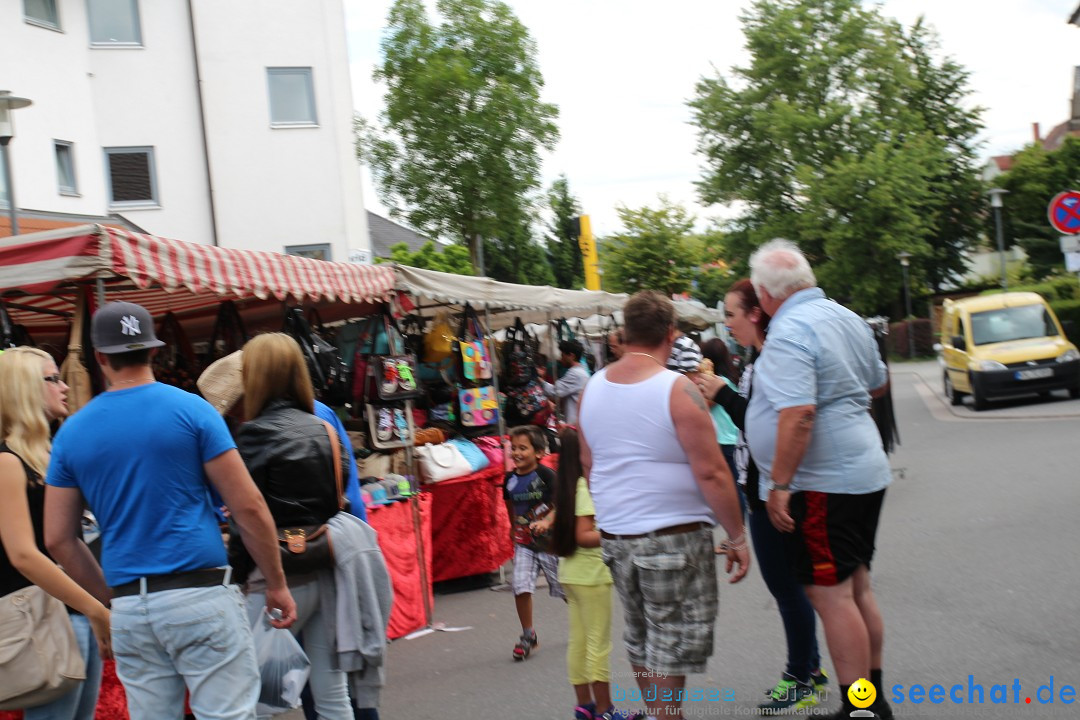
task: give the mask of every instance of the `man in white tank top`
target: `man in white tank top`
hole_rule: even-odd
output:
[[[733,477],[715,440],[714,426],[700,391],[685,377],[664,368],[676,334],[673,302],[658,293],[648,291],[635,294],[624,307],[624,355],[591,378],[581,398],[579,421],[583,465],[593,495],[605,562],[609,565],[624,608],[624,641],[642,696],[646,699],[651,716],[680,718],[685,674],[704,672],[713,648],[713,626],[718,606],[715,552],[724,554],[731,583],[743,579],[750,565],[747,543]],[[712,529],[718,518],[729,538],[714,551]],[[612,689],[615,700],[624,691],[615,684]]]

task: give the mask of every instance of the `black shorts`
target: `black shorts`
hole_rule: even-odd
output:
[[[861,564],[870,567],[875,548],[875,540],[885,489],[876,492],[860,495],[826,493],[813,491],[796,492],[791,496],[790,513],[796,524],[795,532],[784,535],[790,561],[798,581],[805,585],[834,586],[848,579]]]

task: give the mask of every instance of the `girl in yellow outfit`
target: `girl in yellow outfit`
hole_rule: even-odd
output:
[[[559,578],[567,597],[570,611],[567,657],[568,676],[576,695],[575,720],[606,720],[617,717],[610,696],[611,608],[612,578],[603,561],[600,546],[600,534],[595,525],[595,511],[586,480],[582,475],[578,432],[568,426],[559,433],[560,454],[554,494],[555,522],[552,531],[552,551],[559,556]]]

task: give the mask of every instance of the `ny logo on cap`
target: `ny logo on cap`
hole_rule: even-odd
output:
[[[134,336],[141,334],[139,319],[132,315],[131,315],[121,317],[120,321],[122,334]]]

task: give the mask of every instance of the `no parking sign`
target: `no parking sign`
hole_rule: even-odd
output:
[[[1071,235],[1080,234],[1080,192],[1073,190],[1058,193],[1049,204],[1048,213],[1049,221],[1053,228],[1064,235]]]

